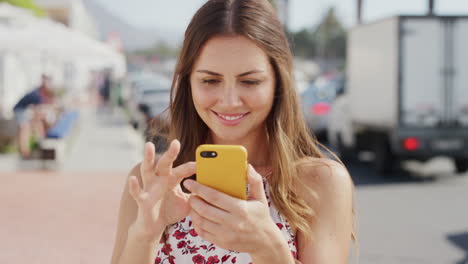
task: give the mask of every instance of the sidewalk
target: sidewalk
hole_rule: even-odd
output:
[[[122,112],[118,111],[113,115],[98,114],[94,108],[82,109],[79,129],[72,139],[71,148],[59,170],[55,171],[45,171],[25,169],[18,170],[17,156],[0,156],[0,207],[3,208],[0,223],[0,249],[0,263],[28,263],[32,264],[53,263],[82,264],[109,263],[113,247],[119,202],[128,171],[141,159],[143,141],[127,124]]]
[[[79,136],[72,142],[71,151],[67,155],[61,169],[59,170],[66,172],[78,172],[113,171],[123,171],[127,172],[136,164],[141,161],[142,157],[144,143],[142,137],[130,126],[126,120],[123,112],[120,108],[115,110],[113,114],[105,113],[92,108],[81,110],[81,117],[78,130]]]

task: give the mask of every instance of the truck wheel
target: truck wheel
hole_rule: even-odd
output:
[[[464,172],[468,171],[468,158],[455,158],[454,160],[457,173],[466,173]]]
[[[393,171],[395,163],[395,157],[391,151],[390,146],[386,137],[384,136],[376,136],[374,143],[374,152],[375,156],[374,165],[375,170],[380,174],[387,175]]]

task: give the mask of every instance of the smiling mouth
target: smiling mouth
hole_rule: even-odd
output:
[[[214,113],[219,117],[224,120],[229,121],[234,121],[242,119],[244,117],[250,113],[250,112],[245,113],[241,114],[224,114],[218,113],[214,111],[211,111]]]

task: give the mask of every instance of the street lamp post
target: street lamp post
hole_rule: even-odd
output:
[[[361,24],[362,22],[362,14],[363,0],[357,0],[357,24]]]
[[[429,2],[429,9],[428,14],[429,16],[433,16],[434,14],[434,10],[435,0],[428,0]]]

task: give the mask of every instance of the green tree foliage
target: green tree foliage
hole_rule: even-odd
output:
[[[35,4],[34,0],[0,0],[0,3],[5,2],[15,6],[31,10],[32,11],[38,16],[44,16],[45,14],[45,13],[40,7]]]
[[[324,58],[335,58],[344,57],[345,53],[346,31],[337,17],[336,13],[334,8],[330,8],[325,18],[315,31],[316,47],[317,56]]]
[[[336,14],[335,10],[332,6],[328,11],[321,23],[318,26],[311,30],[305,29],[291,34],[292,44],[294,54],[297,56],[309,58],[317,58],[315,57],[326,59],[345,58],[346,52],[346,31]]]
[[[313,32],[309,30],[305,29],[301,29],[303,30],[289,34],[291,42],[292,42],[292,48],[295,56],[307,58],[313,58],[315,55],[315,45],[316,45],[315,41],[313,37]]]

